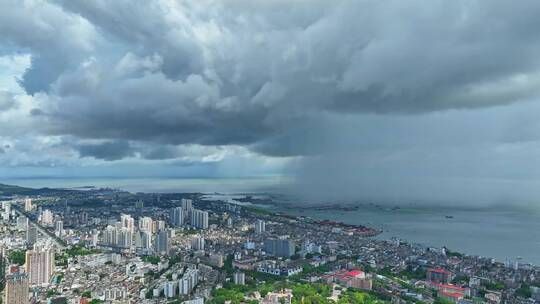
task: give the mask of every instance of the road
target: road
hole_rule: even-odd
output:
[[[28,219],[37,229],[42,235],[45,235],[52,239],[60,249],[64,249],[67,247],[66,246],[65,242],[60,239],[53,234],[38,223],[33,220],[29,217],[28,217],[26,213],[22,212],[18,206],[13,206],[13,208],[16,212],[18,214],[21,216],[28,218]]]

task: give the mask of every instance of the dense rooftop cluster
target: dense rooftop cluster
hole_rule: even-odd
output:
[[[175,193],[169,194],[131,193],[110,189],[89,189],[84,191],[63,191],[6,195],[2,204],[1,239],[3,299],[8,302],[16,298],[23,303],[340,303],[534,303],[540,301],[540,268],[517,261],[502,263],[489,258],[465,255],[442,248],[431,248],[398,240],[379,240],[371,237],[379,232],[374,229],[275,213],[249,203],[250,196],[227,202],[197,193]]]

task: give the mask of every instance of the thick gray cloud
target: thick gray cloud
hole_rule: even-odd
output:
[[[116,141],[112,142],[107,142],[96,144],[80,144],[77,148],[81,157],[93,157],[98,159],[102,159],[108,161],[112,161],[117,160],[134,155],[134,152],[128,142],[122,141]]]
[[[174,159],[184,155],[176,146],[166,145],[159,145],[161,146],[153,147],[144,153],[143,152],[143,157],[146,159],[153,160],[157,160]]]
[[[300,182],[300,188],[335,189],[335,193],[344,191],[342,185],[373,198],[375,185],[384,185],[387,175],[412,184],[400,186],[398,182],[385,198],[398,197],[409,189],[420,189],[426,178],[443,179],[538,178],[526,170],[537,165],[536,154],[527,152],[535,149],[540,129],[530,113],[537,113],[540,93],[540,31],[540,2],[532,0],[515,2],[499,1],[271,1],[262,3],[244,0],[226,1],[77,1],[1,0],[0,29],[2,53],[29,53],[32,64],[21,77],[20,85],[34,98],[23,107],[33,131],[44,137],[60,138],[62,149],[75,151],[80,157],[116,161],[124,158],[159,161],[180,159],[189,165],[191,152],[197,154],[196,161],[213,157],[184,147],[189,146],[206,147],[218,159],[227,154],[218,147],[243,147],[268,158],[300,156],[291,167]],[[241,169],[240,161],[233,159],[229,161]],[[49,149],[61,149],[42,140]],[[356,183],[370,186],[354,187]]]
[[[42,107],[44,123],[49,134],[121,140],[139,140],[164,144],[253,145],[257,151],[280,155],[296,155],[303,147],[271,146],[276,138],[288,138],[292,143],[302,136],[295,126],[312,124],[324,112],[414,113],[457,108],[475,108],[516,102],[536,97],[539,93],[540,71],[536,57],[540,48],[537,30],[539,4],[534,1],[524,1],[510,5],[504,2],[436,1],[384,1],[343,1],[330,5],[325,2],[302,1],[292,4],[283,0],[255,6],[248,1],[234,1],[229,5],[207,1],[193,3],[181,1],[140,2],[136,6],[130,1],[58,1],[54,4],[30,1],[26,6],[9,1],[11,14],[0,27],[10,43],[30,50],[33,55],[31,68],[24,75],[22,84],[28,92],[45,91],[49,97]],[[25,14],[38,21],[21,24]],[[54,36],[53,43],[42,38]]]
[[[54,80],[64,72],[80,62],[94,51],[99,39],[92,26],[83,19],[71,14],[66,14],[62,8],[44,1],[27,1],[1,0],[2,11],[0,9],[0,36],[2,36],[2,47],[16,50],[20,52],[30,52],[32,56],[32,64],[20,81],[28,93],[33,94],[39,91],[46,91]]]

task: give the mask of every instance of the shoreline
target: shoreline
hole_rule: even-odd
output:
[[[310,208],[311,204],[301,208],[292,205],[291,201],[279,202],[268,200],[248,200],[245,196],[239,200],[232,198],[229,202],[236,202],[270,212],[285,214],[291,217],[307,219],[313,222],[330,223],[339,226],[346,225],[367,227],[378,232],[368,236],[383,241],[391,241],[397,239],[407,243],[419,245],[428,248],[444,248],[470,256],[490,258],[503,263],[510,261],[521,261],[525,264],[534,265],[540,265],[540,261],[535,256],[527,256],[526,253],[532,251],[512,251],[518,248],[526,248],[534,245],[530,242],[525,245],[514,238],[517,245],[503,248],[498,246],[498,242],[488,238],[464,232],[461,238],[451,239],[437,238],[437,231],[426,232],[426,230],[418,227],[407,227],[407,232],[402,229],[392,221],[403,221],[418,216],[429,219],[433,224],[440,223],[450,227],[461,226],[462,221],[467,222],[478,230],[486,229],[487,223],[482,222],[480,227],[470,219],[483,218],[486,214],[479,214],[483,210],[443,209],[445,210],[399,207],[388,207],[375,204],[363,204],[355,206],[331,203],[317,206],[317,208]],[[493,220],[516,214],[523,216],[532,216],[525,213],[501,211],[491,211],[488,216],[496,215]],[[363,220],[366,216],[376,214],[379,218],[384,218],[387,222],[381,223],[376,220],[367,221]],[[492,239],[499,235],[495,231],[488,231]],[[356,217],[357,214],[364,214],[363,218]]]
[[[540,238],[529,233],[540,230],[537,213],[525,213],[519,210],[483,210],[439,208],[422,208],[418,206],[389,206],[365,203],[355,206],[351,204],[329,203],[320,205],[306,204],[307,207],[300,208],[287,196],[265,192],[195,192],[199,198],[212,197],[216,200],[235,203],[240,205],[256,207],[267,211],[283,213],[287,215],[325,223],[326,219],[338,228],[350,229],[354,232],[383,240],[397,239],[427,247],[443,247],[450,248],[469,255],[492,257],[499,261],[518,260],[540,266],[540,259],[530,253],[539,250]],[[500,236],[512,240],[511,246],[500,246]],[[185,193],[179,189],[173,192],[167,192],[167,195]],[[425,226],[418,225],[418,221],[428,221]],[[159,191],[144,191],[149,194],[159,194]],[[91,192],[102,187],[92,186]],[[85,183],[86,188],[92,184]],[[360,228],[356,232],[353,228]],[[365,226],[368,230],[362,231]],[[79,189],[74,191],[87,191]],[[499,235],[498,240],[493,239]]]

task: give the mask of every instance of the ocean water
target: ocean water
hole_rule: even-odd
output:
[[[357,211],[319,211],[311,209],[298,209],[271,207],[273,209],[297,215],[309,216],[316,219],[329,219],[352,224],[360,224],[382,229],[384,232],[377,238],[388,239],[395,237],[411,242],[434,246],[445,246],[455,251],[495,258],[500,261],[520,258],[524,261],[540,265],[540,212],[536,211],[487,209],[478,209],[419,207],[403,207],[397,209],[363,205]],[[262,178],[225,178],[203,179],[169,178],[100,178],[74,179],[70,178],[54,179],[14,179],[0,180],[1,183],[32,187],[44,187],[71,188],[89,186],[117,188],[133,192],[170,192],[235,193],[277,192],[290,182],[287,178],[273,177]],[[228,199],[232,196],[220,196]],[[221,197],[217,194],[214,198]]]
[[[352,224],[361,224],[382,229],[383,233],[377,238],[386,239],[396,237],[409,242],[438,247],[445,246],[454,251],[494,258],[500,261],[519,259],[540,266],[540,213],[520,210],[507,210],[475,209],[471,210],[459,209],[441,209],[424,207],[392,209],[388,208],[378,208],[368,205],[354,211],[340,211],[292,210],[287,211],[296,215],[308,216],[317,219],[330,219]]]

